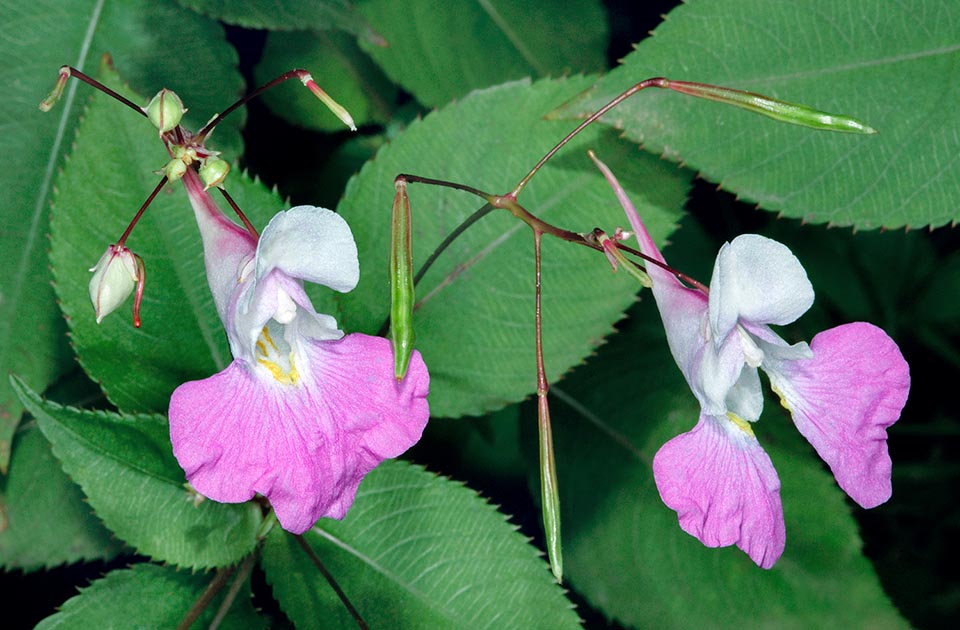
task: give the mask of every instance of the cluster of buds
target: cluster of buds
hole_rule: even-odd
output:
[[[149,120],[157,129],[171,156],[171,160],[161,169],[168,181],[178,181],[193,164],[199,164],[198,173],[206,188],[219,187],[225,179],[230,169],[228,162],[220,157],[220,153],[208,149],[203,145],[205,137],[193,136],[180,127],[180,122],[187,111],[178,95],[174,92],[165,88],[154,96],[143,110]]]
[[[170,156],[170,161],[158,171],[163,177],[137,213],[117,242],[109,246],[96,265],[89,270],[95,273],[90,282],[89,289],[98,324],[107,315],[115,310],[136,290],[133,318],[135,327],[140,327],[140,308],[144,287],[145,267],[142,259],[125,246],[125,242],[145,210],[166,183],[179,180],[193,167],[206,190],[217,187],[238,215],[244,226],[254,238],[258,238],[257,232],[223,188],[222,185],[230,169],[229,163],[221,157],[219,152],[206,148],[205,143],[213,129],[231,112],[266,90],[292,78],[297,78],[352,130],[357,129],[350,114],[319,87],[307,71],[300,69],[288,71],[233,104],[222,113],[216,115],[195,135],[179,125],[187,110],[177,94],[165,88],[161,90],[143,107],[139,107],[128,99],[74,68],[62,65],[55,87],[40,104],[41,111],[49,111],[62,95],[67,80],[72,77],[87,83],[131,108],[147,118],[156,129]]]

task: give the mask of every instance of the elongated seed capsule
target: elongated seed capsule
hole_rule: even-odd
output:
[[[413,311],[415,300],[411,245],[411,214],[406,181],[399,178],[395,181],[396,192],[392,210],[390,274],[391,288],[391,316],[390,337],[393,348],[395,364],[395,377],[399,381],[405,376],[414,344]]]
[[[769,117],[779,121],[823,130],[862,134],[876,134],[876,130],[852,117],[824,112],[804,105],[787,102],[755,93],[706,84],[663,79],[660,86],[682,93],[731,105]]]

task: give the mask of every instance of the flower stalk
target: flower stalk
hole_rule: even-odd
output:
[[[536,350],[539,452],[542,513],[546,544],[551,570],[558,582],[562,582],[563,569],[561,535],[561,521],[559,491],[548,399],[549,385],[546,376],[542,345],[541,268],[541,247],[542,233],[534,227],[535,269],[535,344]]]

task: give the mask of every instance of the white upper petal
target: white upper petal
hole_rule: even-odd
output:
[[[257,264],[256,277],[261,278],[278,268],[287,276],[324,285],[341,292],[346,292],[354,289],[359,280],[359,266],[357,250],[351,231],[345,220],[337,214],[327,209],[313,206],[298,206],[274,216],[261,235],[257,248],[256,257]]]
[[[739,236],[721,248],[716,261],[710,285],[709,306],[710,325],[715,340],[722,340],[741,321],[751,324],[789,324],[809,309],[814,299],[813,289],[801,264],[785,245],[763,236],[749,234]]]

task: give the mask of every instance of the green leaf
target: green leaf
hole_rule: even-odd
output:
[[[321,31],[305,31],[290,33],[269,33],[260,63],[255,67],[255,76],[258,84],[264,84],[292,68],[304,68],[311,72],[318,85],[341,105],[349,111],[357,125],[389,120],[391,108],[396,98],[396,89],[367,55],[360,50],[353,38],[341,32]],[[264,94],[264,100],[271,110],[290,122],[308,128],[323,131],[345,131],[346,127],[334,114],[321,105],[316,97],[294,80],[290,87],[274,89]]]
[[[56,614],[43,620],[36,628],[42,630],[75,628],[79,629],[174,628],[181,622],[194,603],[200,597],[211,577],[203,574],[192,575],[180,572],[171,567],[162,567],[150,564],[138,564],[129,569],[112,571],[67,601]],[[219,627],[241,630],[267,628],[265,620],[256,613],[248,597],[241,595],[233,604]],[[194,627],[210,627],[224,598],[222,593],[211,604],[200,617]]]
[[[414,95],[425,106],[440,106],[473,90],[525,77],[559,76],[576,72],[594,72],[606,68],[607,33],[606,16],[602,5],[594,0],[550,0],[532,3],[519,0],[495,0],[453,3],[434,0],[416,0],[400,3],[389,0],[368,0],[359,5],[359,10],[386,40],[387,46],[362,45],[392,79]]]
[[[885,596],[870,563],[861,554],[861,541],[843,494],[779,408],[769,400],[766,413],[754,429],[779,473],[787,530],[787,550],[771,571],[761,570],[737,548],[709,549],[679,528],[676,514],[660,501],[650,466],[656,450],[670,438],[695,426],[699,407],[670,356],[652,299],[642,301],[621,333],[599,352],[597,357],[551,392],[564,525],[565,569],[572,585],[606,615],[630,626],[647,628],[654,619],[659,628],[840,627],[901,628],[907,626]]]
[[[400,461],[386,462],[369,474],[363,482],[349,515],[341,522],[325,519],[303,536],[371,628],[579,628],[578,619],[535,548],[489,504],[461,485]],[[332,590],[294,538],[275,527],[264,544],[262,564],[277,600],[298,628],[352,628],[356,626]]]
[[[401,173],[451,180],[501,194],[511,189],[537,160],[570,130],[570,124],[542,120],[543,114],[584,88],[588,78],[515,83],[476,93],[412,125],[377,154],[350,183],[338,210],[351,224],[362,262],[360,285],[342,298],[343,327],[376,334],[389,313],[389,221],[394,195],[393,177]],[[533,238],[530,229],[505,212],[495,212],[472,226],[437,261],[416,288],[420,305],[413,316],[418,346],[431,372],[431,412],[436,417],[479,415],[514,402],[535,391]],[[584,152],[591,147],[618,173],[654,234],[661,239],[671,231],[680,213],[688,184],[686,175],[657,159],[641,154],[598,128],[585,131],[535,177],[519,202],[540,218],[572,231],[585,232],[599,226],[610,232],[627,222],[612,192]],[[543,244],[543,295],[544,355],[551,382],[592,352],[631,303],[638,285],[613,275],[603,255],[547,237]],[[483,205],[482,200],[462,192],[411,183],[409,191],[413,217],[413,263],[416,270],[458,224]]]
[[[4,41],[5,63],[0,64],[0,82],[7,88],[0,102],[0,127],[4,128],[0,149],[12,159],[6,160],[0,179],[5,201],[0,211],[0,259],[5,260],[5,271],[0,281],[0,472],[6,472],[10,441],[22,410],[9,387],[7,376],[11,371],[21,375],[35,388],[42,389],[70,364],[61,322],[50,285],[51,276],[46,258],[47,208],[54,178],[73,135],[80,104],[85,102],[92,89],[73,80],[59,105],[47,115],[37,111],[38,104],[53,86],[60,66],[67,63],[87,72],[94,72],[101,54],[111,52],[119,67],[142,89],[151,94],[165,85],[190,95],[191,121],[196,121],[225,105],[242,86],[234,50],[227,44],[220,26],[166,1],[127,0],[121,3],[98,0],[20,2],[0,0],[0,41]],[[240,115],[219,130],[220,145],[239,148]],[[121,104],[112,104],[119,117],[139,118],[132,111],[120,116]]]
[[[36,417],[41,430],[53,446],[53,452],[63,465],[64,471],[80,485],[97,515],[111,531],[142,554],[184,567],[197,568],[227,565],[238,561],[254,549],[261,516],[257,504],[222,504],[211,501],[195,502],[197,495],[187,488],[183,473],[173,456],[166,419],[161,416],[126,416],[103,412],[81,410],[44,401],[17,379],[14,387],[28,411]]]
[[[267,3],[257,0],[176,0],[182,5],[216,19],[247,28],[284,31],[309,29],[316,30],[337,29],[361,36],[372,43],[382,45],[382,39],[357,12],[350,0],[313,0],[306,2],[299,0],[277,0]]]
[[[201,241],[187,196],[178,182],[156,197],[126,244],[143,258],[146,266],[146,283],[142,309],[143,327],[134,329],[127,304],[96,325],[88,291],[91,267],[111,243],[115,243],[146,197],[161,178],[153,171],[170,160],[154,129],[144,118],[117,115],[115,103],[100,95],[93,100],[78,131],[72,155],[58,179],[51,226],[51,259],[60,304],[71,328],[71,338],[81,363],[92,379],[100,382],[109,399],[121,410],[166,412],[171,391],[185,381],[205,377],[226,366],[232,358],[206,280]],[[254,224],[260,228],[284,203],[264,187],[235,172],[227,178],[226,187]],[[123,92],[114,77],[107,82]],[[103,158],[123,155],[122,161]]]
[[[109,560],[119,553],[122,547],[93,515],[80,490],[64,473],[38,428],[32,424],[22,426],[15,441],[10,471],[6,478],[0,478],[0,565],[7,569],[29,571],[88,560]]]
[[[960,97],[960,4],[950,2],[917,4],[867,0],[855,3],[779,3],[774,7],[763,0],[698,0],[682,4],[614,71],[603,78],[588,96],[564,110],[567,114],[592,112],[628,86],[652,76],[711,83],[759,93],[858,118],[879,131],[876,137],[817,132],[780,124],[732,108],[671,93],[646,93],[633,97],[604,118],[649,149],[700,170],[704,177],[767,209],[808,222],[855,226],[859,228],[937,226],[960,219],[960,137],[950,131],[960,126],[960,110],[953,106]]]

